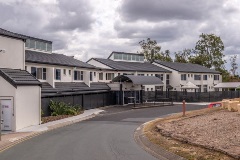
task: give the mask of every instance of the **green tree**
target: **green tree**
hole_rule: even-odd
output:
[[[148,40],[143,40],[139,42],[139,43],[141,47],[141,51],[137,53],[145,54],[144,55],[147,61],[153,62],[155,60],[168,61],[172,62],[172,59],[170,55],[170,51],[168,50],[164,51],[166,52],[161,52],[161,46],[158,45],[156,40],[152,40],[149,38],[146,39]]]
[[[165,52],[161,52],[155,55],[154,59],[157,60],[170,62],[174,62],[173,61],[170,55],[170,51],[169,50],[165,50]]]
[[[187,63],[188,63],[189,59],[189,58],[191,55],[192,50],[190,49],[184,49],[183,51],[175,52],[175,58],[174,62]]]
[[[215,69],[220,72],[221,72],[222,76],[222,81],[225,82],[229,82],[231,78],[230,73],[224,68],[217,68],[219,69]]]
[[[148,37],[146,41],[144,40],[140,41],[139,43],[141,47],[142,50],[138,53],[144,54],[144,55],[147,60],[147,61],[151,61],[155,60],[155,56],[158,54],[160,54],[161,46],[158,45],[156,41],[157,40],[152,40],[149,38]]]
[[[203,33],[198,37],[200,38],[196,44],[195,49],[194,48],[195,55],[190,57],[189,60],[192,63],[194,63],[202,65],[209,68],[213,68],[217,70],[217,69],[224,68],[224,64],[227,62],[224,60],[223,59],[224,55],[223,53],[224,49],[224,45],[220,37],[217,36],[213,34],[203,34]]]
[[[230,70],[232,73],[234,77],[236,74],[236,72],[238,68],[238,64],[236,63],[237,57],[237,55],[234,55],[230,57],[230,62],[231,68]]]

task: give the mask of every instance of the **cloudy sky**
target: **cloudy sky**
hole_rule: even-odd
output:
[[[225,45],[225,55],[232,55],[240,53],[240,1],[238,0],[179,0],[33,0],[0,0],[0,27],[10,31],[28,35],[53,41],[53,46],[54,52],[61,53],[68,55],[74,55],[84,62],[92,57],[100,57],[105,58],[113,51],[136,52],[140,49],[138,42],[149,37],[157,41],[162,48],[163,51],[168,49],[172,52],[180,51],[186,48],[193,48],[201,33],[213,33],[221,37]]]

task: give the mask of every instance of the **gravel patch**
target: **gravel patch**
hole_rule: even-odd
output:
[[[231,156],[235,158],[240,159],[240,114],[237,112],[230,112],[225,110],[222,110],[210,113],[207,113],[203,115],[197,115],[192,117],[188,117],[168,122],[162,122],[157,125],[158,130],[162,135],[171,137],[184,142],[202,146],[206,148],[211,149],[222,152]]]

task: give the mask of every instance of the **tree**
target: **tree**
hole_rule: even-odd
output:
[[[238,64],[236,63],[237,57],[237,55],[234,55],[230,57],[230,62],[231,68],[230,70],[232,73],[234,77],[236,75],[236,71],[238,68]]]
[[[229,82],[231,78],[230,73],[224,68],[218,68],[217,71],[221,72],[222,76],[222,81],[225,82]]]
[[[144,54],[144,55],[147,60],[148,61],[153,62],[155,60],[168,61],[172,62],[172,59],[170,55],[170,51],[168,50],[164,51],[166,52],[161,52],[161,46],[158,45],[156,41],[157,40],[152,40],[149,38],[148,37],[146,41],[144,40],[140,41],[139,43],[141,47],[142,51],[138,52],[139,53]]]
[[[182,51],[180,51],[176,53],[175,51],[175,58],[174,62],[187,63],[188,63],[190,55],[191,55],[192,50],[190,49],[185,49]]]
[[[156,40],[152,40],[149,38],[148,37],[146,41],[144,40],[140,41],[139,43],[141,47],[142,51],[138,53],[144,54],[144,55],[147,60],[147,61],[151,61],[155,60],[155,56],[160,53],[161,47],[162,46],[157,45],[157,44]]]
[[[189,59],[190,62],[202,65],[206,67],[215,69],[224,68],[224,64],[227,62],[224,60],[223,59],[224,55],[223,53],[224,49],[224,45],[220,37],[217,36],[213,34],[203,34],[203,33],[199,36],[200,38],[196,44],[194,51],[195,52],[195,56],[191,56]]]
[[[165,50],[165,52],[162,52],[158,54],[156,54],[154,59],[157,60],[170,62],[174,62],[173,61],[170,55],[170,51],[169,50]]]

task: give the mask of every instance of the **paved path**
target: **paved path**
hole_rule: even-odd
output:
[[[145,122],[161,116],[182,111],[181,110],[181,105],[175,105],[173,106],[155,108],[149,108],[137,110],[130,110],[116,113],[111,109],[110,113],[107,112],[89,120],[77,123],[50,131],[28,140],[17,145],[1,153],[0,154],[0,160],[11,160],[15,159],[22,160],[91,160],[155,160],[156,158],[146,152],[135,143],[133,136],[135,129]],[[187,105],[188,110],[204,108],[207,106],[193,105]]]

